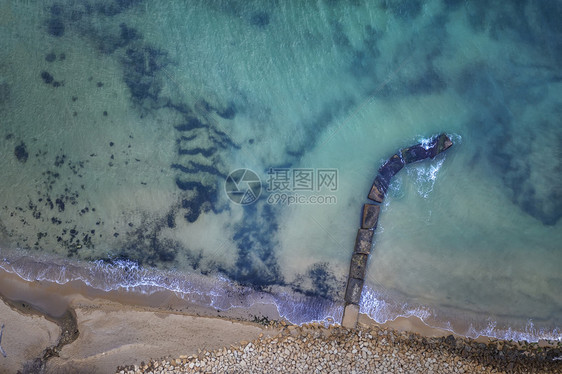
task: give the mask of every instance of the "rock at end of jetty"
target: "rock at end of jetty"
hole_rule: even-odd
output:
[[[439,135],[436,139],[436,144],[434,148],[436,154],[430,157],[434,157],[438,154],[446,150],[451,147],[453,143],[449,137],[444,133]]]
[[[408,164],[420,161],[429,158],[434,158],[440,153],[450,148],[453,144],[450,138],[444,133],[436,137],[432,138],[428,144],[417,144],[413,146],[402,149],[400,153],[404,162]]]
[[[361,229],[368,229],[372,230],[376,229],[378,221],[380,210],[380,206],[372,204],[364,204],[363,209]]]
[[[367,229],[359,229],[357,233],[355,245],[354,250],[355,253],[366,254],[366,255],[370,254],[372,243],[374,231]]]

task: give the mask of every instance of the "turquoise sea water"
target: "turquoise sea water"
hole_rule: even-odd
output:
[[[188,300],[223,309],[263,302],[274,303],[282,315],[295,322],[340,320],[345,283],[361,209],[379,165],[396,151],[444,131],[452,137],[455,146],[436,159],[408,166],[395,177],[382,210],[360,309],[381,323],[400,315],[417,315],[430,324],[471,336],[481,334],[518,339],[560,338],[562,322],[562,125],[562,30],[560,1],[485,2],[481,1],[280,1],[173,1],[109,0],[86,2],[65,1],[49,2],[0,1],[0,147],[1,151],[0,266],[27,279],[48,279],[63,283],[76,278],[101,289],[127,288],[145,292],[167,287]],[[226,183],[229,173],[248,168],[249,174],[233,173],[235,183]],[[247,204],[232,202],[244,194]]]

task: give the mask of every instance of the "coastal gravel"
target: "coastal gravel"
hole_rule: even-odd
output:
[[[279,334],[273,337],[263,337],[251,342],[242,341],[239,345],[227,347],[214,351],[201,351],[196,355],[154,360],[137,366],[117,367],[117,374],[134,373],[166,374],[171,373],[382,373],[562,373],[562,350],[559,342],[550,342],[549,348],[535,344],[492,341],[486,344],[469,339],[450,336],[443,338],[427,338],[416,334],[375,327],[363,327],[351,330],[336,326],[325,327],[317,323],[301,326],[284,326]]]

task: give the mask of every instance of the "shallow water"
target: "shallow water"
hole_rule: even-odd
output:
[[[258,300],[276,303],[281,314],[296,323],[341,318],[343,292],[361,208],[379,165],[397,150],[446,131],[455,145],[436,159],[406,167],[395,178],[381,213],[360,309],[381,323],[400,315],[418,315],[428,323],[464,334],[530,339],[559,338],[562,319],[562,236],[561,103],[562,7],[556,0],[491,6],[488,2],[437,1],[321,2],[155,2],[107,0],[92,3],[0,1],[0,99],[2,164],[0,226],[3,268],[27,279],[50,279],[63,283],[76,278],[105,291],[122,287],[149,292],[160,287],[175,290],[189,300],[222,308],[251,305]]]

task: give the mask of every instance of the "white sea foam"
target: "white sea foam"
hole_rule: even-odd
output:
[[[189,274],[145,268],[132,261],[120,260],[109,262],[100,261],[81,263],[52,259],[39,259],[28,256],[4,256],[0,262],[0,268],[7,272],[15,274],[27,281],[46,281],[64,284],[74,281],[80,281],[90,287],[107,292],[112,291],[127,291],[147,295],[164,290],[172,291],[179,297],[189,302],[204,306],[210,306],[222,310],[241,308],[249,310],[256,304],[269,304],[275,306],[280,316],[295,324],[302,324],[312,322],[320,322],[326,325],[339,322],[343,314],[343,303],[316,297],[311,297],[296,293],[280,286],[273,286],[266,292],[239,285],[220,274],[209,276],[198,274]],[[510,326],[500,326],[498,322],[489,317],[484,323],[472,322],[465,331],[460,331],[454,324],[455,317],[466,320],[467,316],[444,315],[439,311],[429,307],[410,303],[393,296],[391,292],[380,291],[366,284],[363,290],[359,312],[366,314],[379,323],[384,323],[400,317],[417,317],[430,326],[447,330],[469,337],[487,336],[501,339],[535,341],[542,339],[561,340],[561,331],[557,328],[550,330],[536,327],[531,319],[518,328]]]
[[[241,286],[220,274],[209,276],[151,269],[140,266],[135,262],[126,260],[84,262],[80,263],[54,259],[38,259],[28,256],[5,256],[0,262],[0,268],[9,273],[15,274],[27,281],[43,281],[54,282],[61,285],[74,281],[79,281],[95,289],[107,292],[114,291],[126,291],[148,295],[165,290],[174,292],[177,296],[189,302],[222,310],[229,310],[235,308],[243,308],[249,310],[256,304],[270,304],[276,307],[279,315],[294,324],[317,322],[327,324],[342,320],[343,304],[317,297],[309,297],[279,286],[274,286],[267,292],[256,290],[250,287]]]
[[[389,293],[378,292],[369,286],[365,286],[361,297],[360,312],[366,314],[375,321],[382,324],[400,317],[417,317],[430,327],[434,327],[472,338],[484,336],[507,340],[536,342],[542,339],[562,341],[561,331],[557,328],[551,330],[536,328],[532,320],[523,321],[519,329],[508,326],[501,326],[498,321],[488,318],[481,323],[473,322],[463,331],[459,330],[459,326],[455,326],[455,319],[461,324],[467,318],[467,314],[449,315],[445,316],[435,309],[420,305],[413,305],[409,303],[400,301]]]
[[[428,198],[434,188],[437,178],[439,172],[445,160],[445,156],[429,163],[422,163],[411,165],[406,168],[408,175],[414,178],[414,182],[417,191],[420,196],[424,198]]]

